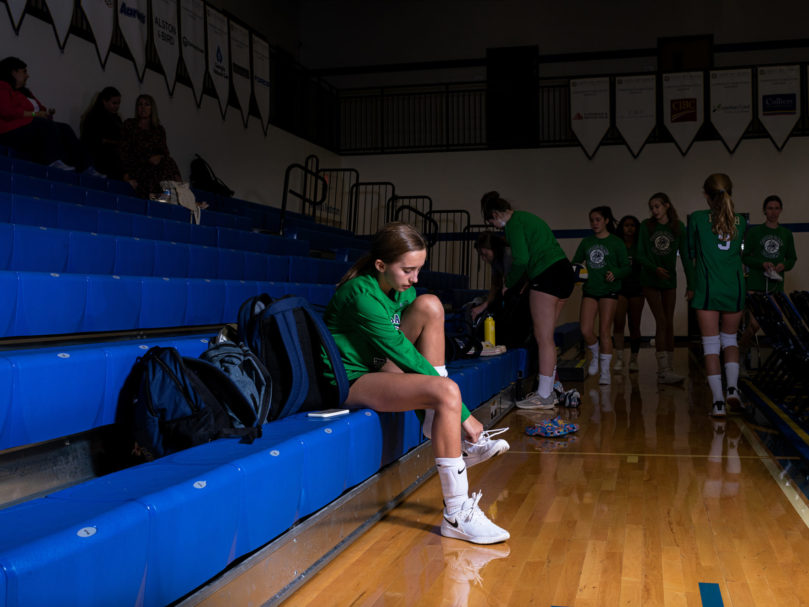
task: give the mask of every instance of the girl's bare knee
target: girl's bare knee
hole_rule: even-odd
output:
[[[443,305],[437,296],[430,294],[424,294],[416,297],[416,298],[411,306],[415,306],[416,309],[431,316],[435,316],[440,317],[443,322],[444,316],[444,310]]]
[[[438,384],[436,396],[437,407],[443,411],[449,413],[455,413],[460,414],[462,401],[460,389],[454,381],[448,378],[440,378],[441,381]]]

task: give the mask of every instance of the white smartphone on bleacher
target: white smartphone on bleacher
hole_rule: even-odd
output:
[[[311,411],[306,414],[310,417],[324,419],[331,418],[347,414],[349,413],[349,409],[339,408],[335,408],[318,411]]]

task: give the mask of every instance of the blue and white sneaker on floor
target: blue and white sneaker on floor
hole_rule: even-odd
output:
[[[503,529],[488,519],[478,505],[483,493],[479,491],[470,496],[457,511],[450,513],[444,509],[441,527],[441,536],[464,540],[478,544],[492,544],[508,540],[510,536],[509,532]]]
[[[466,440],[462,440],[462,456],[467,468],[483,462],[501,453],[508,451],[510,446],[506,440],[492,438],[507,431],[510,428],[506,427],[482,432],[477,441],[473,443]]]

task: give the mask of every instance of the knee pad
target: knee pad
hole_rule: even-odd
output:
[[[704,355],[719,355],[720,351],[720,336],[715,335],[713,336],[702,336],[702,342]]]
[[[721,349],[723,350],[729,347],[738,347],[736,334],[729,334],[720,332],[719,339],[720,339]]]

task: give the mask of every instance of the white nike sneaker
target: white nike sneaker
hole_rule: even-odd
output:
[[[487,460],[501,453],[508,451],[510,447],[509,443],[503,439],[494,439],[492,438],[505,432],[510,428],[506,427],[482,432],[475,443],[465,440],[462,441],[462,456],[468,468]]]
[[[449,513],[444,509],[441,531],[442,536],[463,540],[478,544],[492,544],[508,540],[510,536],[509,532],[501,528],[487,518],[478,505],[483,493],[478,491],[465,501],[461,507],[453,513]]]

